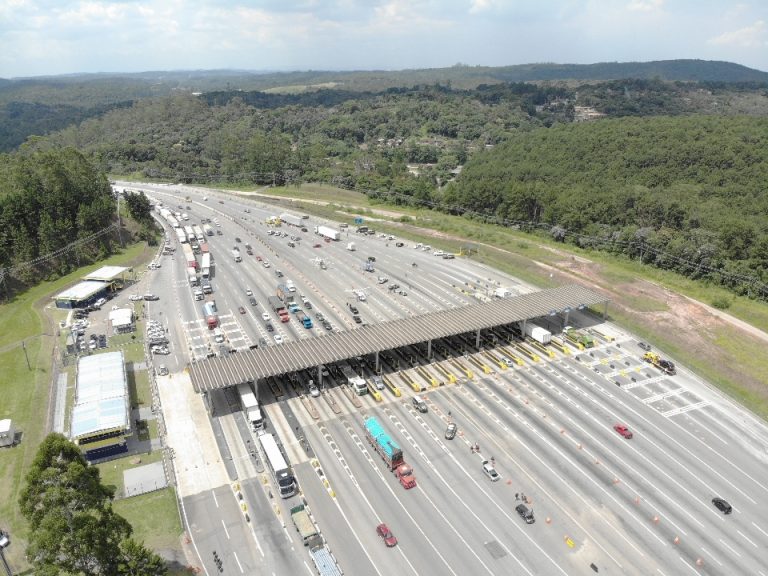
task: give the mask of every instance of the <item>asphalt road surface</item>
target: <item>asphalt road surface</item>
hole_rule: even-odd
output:
[[[288,514],[290,507],[305,501],[342,569],[348,574],[647,574],[768,574],[768,479],[768,431],[763,424],[684,368],[669,377],[642,361],[635,339],[615,326],[599,324],[600,338],[594,350],[544,353],[538,362],[524,357],[524,365],[502,368],[478,352],[459,359],[474,372],[471,379],[438,354],[440,368],[420,357],[427,372],[445,384],[434,388],[422,382],[429,411],[419,414],[409,401],[414,392],[394,376],[401,398],[384,389],[381,403],[366,394],[358,408],[341,388],[331,385],[320,398],[301,398],[284,382],[279,400],[264,387],[259,398],[268,416],[270,432],[278,435],[299,479],[303,495],[281,501],[260,461],[248,453],[256,442],[231,397],[214,399],[216,422],[244,496],[241,502],[229,486],[220,492],[200,494],[184,503],[206,572],[220,573],[212,558],[212,549],[224,560],[225,574],[313,574],[305,548],[299,543]],[[275,333],[287,340],[313,337],[326,331],[318,322],[309,331],[295,321],[281,324],[265,303],[279,282],[289,278],[311,302],[310,317],[321,311],[336,331],[356,328],[348,305],[356,305],[364,322],[371,323],[469,304],[491,296],[499,286],[518,294],[533,290],[519,281],[465,259],[444,260],[414,246],[396,247],[394,240],[345,232],[340,242],[325,243],[312,233],[312,226],[326,223],[310,217],[306,234],[290,227],[270,228],[264,221],[283,210],[226,196],[173,186],[140,186],[174,210],[181,204],[193,220],[218,217],[222,234],[208,238],[215,262],[214,295],[228,348],[242,349],[265,342],[273,346]],[[151,290],[161,296],[147,308],[149,316],[167,324],[173,353],[162,361],[180,371],[187,363],[221,351],[205,324],[200,302],[194,302],[179,249],[150,278]],[[417,478],[417,487],[406,492],[366,441],[362,421],[374,414],[402,449]],[[387,522],[399,544],[388,549],[374,531],[379,522]],[[527,525],[515,510],[523,493],[536,522]],[[483,474],[481,461],[493,459],[501,480],[493,483]],[[733,513],[724,515],[710,501],[717,495],[733,505]],[[557,333],[562,327],[563,317],[540,319],[540,324]],[[443,437],[448,421],[457,422],[460,433],[451,441]],[[634,437],[627,440],[614,430],[616,423],[628,426]],[[289,247],[291,239],[267,234],[272,228],[301,238]],[[243,261],[236,264],[229,251],[239,245]],[[597,321],[573,312],[570,323]],[[369,255],[375,257],[373,273],[362,269]],[[275,331],[269,333],[261,316],[266,310]],[[251,307],[245,291],[250,288],[259,304]],[[245,242],[253,245],[253,256],[246,255]],[[443,370],[453,374],[457,382],[449,383]],[[247,504],[249,522],[244,519],[242,504]],[[354,240],[356,251],[345,249]]]

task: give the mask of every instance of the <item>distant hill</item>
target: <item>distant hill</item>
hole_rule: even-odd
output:
[[[391,71],[323,71],[267,72],[234,70],[158,71],[124,74],[80,74],[34,78],[0,79],[0,152],[15,149],[31,135],[45,135],[91,118],[101,117],[108,110],[129,107],[138,101],[181,93],[202,93],[209,104],[222,105],[238,96],[254,107],[283,106],[292,103],[308,106],[337,103],[353,98],[363,98],[365,93],[378,93],[420,86],[439,86],[445,89],[472,91],[481,86],[504,90],[506,83],[607,83],[631,79],[635,82],[605,86],[601,94],[599,87],[582,88],[579,101],[610,115],[650,114],[653,105],[657,115],[690,111],[707,112],[697,100],[690,106],[679,99],[670,104],[669,88],[662,85],[674,82],[697,82],[715,84],[720,91],[748,90],[765,92],[768,85],[768,73],[727,62],[695,60],[669,60],[656,62],[602,63],[585,65],[548,63],[495,67],[457,65],[449,68]],[[763,102],[758,98],[757,104],[741,95],[744,113],[763,110]],[[615,94],[629,94],[632,98],[617,99]]]

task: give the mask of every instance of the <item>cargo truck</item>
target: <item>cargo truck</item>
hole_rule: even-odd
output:
[[[209,278],[210,274],[211,257],[210,253],[203,253],[202,257],[201,268],[201,276],[205,279]]]
[[[309,554],[315,566],[317,572],[319,576],[343,576],[342,572],[339,567],[334,557],[325,544],[321,536],[316,536],[310,540],[308,544],[309,550]]]
[[[280,215],[280,220],[294,226],[302,226],[302,220],[301,216],[296,215],[288,213],[284,213]]]
[[[199,282],[198,279],[195,268],[191,267],[187,267],[187,274],[190,286],[197,286]]]
[[[311,539],[319,534],[314,523],[310,517],[310,515],[304,504],[291,508],[290,512],[291,518],[302,541],[306,547]]]
[[[354,242],[349,242],[346,249],[349,251],[354,251],[356,250],[356,246]]]
[[[231,250],[231,254],[235,262],[241,262],[242,260],[239,250],[236,248]]]
[[[668,360],[662,358],[657,354],[653,352],[646,352],[643,356],[643,360],[655,366],[664,372],[668,375],[676,375],[676,369],[674,363]]]
[[[206,322],[209,330],[215,329],[219,324],[215,302],[211,301],[207,302],[203,305],[203,313],[206,319]]]
[[[296,318],[302,323],[305,328],[310,329],[313,327],[312,321],[310,317],[306,315],[303,311],[300,310],[296,312]]]
[[[174,227],[175,233],[179,242],[183,245],[183,244],[187,243],[187,239],[183,229],[182,229],[178,227]]]
[[[543,345],[548,345],[551,341],[551,333],[547,330],[529,322],[525,322],[525,335],[531,338],[537,342]]]
[[[354,392],[358,395],[364,395],[368,393],[368,388],[365,379],[355,372],[350,366],[344,364],[340,366],[343,373],[347,380],[347,383]]]
[[[263,416],[254,393],[249,383],[242,383],[237,386],[238,392],[240,396],[241,404],[245,417],[254,432],[265,428]]]
[[[402,451],[395,441],[391,439],[376,418],[371,416],[364,420],[365,436],[373,448],[380,456],[390,470],[394,472],[401,484],[406,490],[416,486],[416,480],[413,474],[413,469],[404,460]]]
[[[276,296],[268,296],[268,304],[278,315],[282,323],[289,322],[289,316],[284,303],[281,299]]]
[[[197,271],[198,265],[195,256],[190,245],[188,244],[183,244],[182,247],[185,262],[187,267],[192,267]]]
[[[198,243],[202,243],[205,239],[205,235],[202,229],[199,225],[195,224],[193,224],[192,228],[196,239],[197,239]]]
[[[578,330],[571,326],[566,326],[563,330],[564,337],[569,341],[577,344],[581,344],[583,347],[588,348],[594,347],[594,340],[591,335],[585,333]]]
[[[277,285],[276,295],[279,299],[287,305],[288,304],[294,301],[294,297],[295,287],[292,292],[289,288],[285,283],[282,283]]]
[[[338,241],[341,236],[340,232],[332,228],[325,226],[316,226],[314,229],[315,234],[322,236],[331,240]]]
[[[203,230],[206,236],[214,236],[214,231],[212,227],[208,224],[204,224],[203,226]]]

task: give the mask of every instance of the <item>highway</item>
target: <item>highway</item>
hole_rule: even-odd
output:
[[[361,408],[340,387],[329,387],[321,397],[300,399],[285,381],[279,400],[264,386],[259,399],[267,411],[270,432],[279,435],[314,517],[342,569],[348,574],[653,574],[768,574],[768,507],[763,505],[768,489],[768,431],[764,425],[683,367],[672,377],[643,362],[635,338],[613,325],[596,326],[606,336],[594,349],[561,351],[507,370],[477,352],[460,360],[472,369],[472,379],[438,355],[439,365],[457,378],[450,384],[434,364],[425,369],[445,384],[421,392],[430,409],[422,415],[409,403],[414,392],[395,377],[401,398],[384,389],[381,403],[369,395],[360,397]],[[283,210],[208,192],[209,201],[187,188],[143,184],[141,188],[172,207],[182,204],[193,219],[218,217],[223,235],[208,238],[215,262],[214,295],[229,348],[240,349],[274,339],[260,315],[266,310],[277,333],[290,341],[326,332],[318,322],[310,331],[293,321],[283,324],[265,306],[280,280],[291,279],[312,304],[311,317],[320,310],[337,331],[355,328],[348,305],[356,305],[364,322],[370,323],[468,304],[502,286],[517,294],[532,290],[523,283],[463,258],[445,260],[411,246],[395,247],[395,240],[346,232],[339,243],[321,242],[311,231],[318,219],[307,219],[307,234],[285,226],[279,228],[302,238],[289,248],[290,238],[269,236],[265,219]],[[251,515],[247,523],[230,487],[185,498],[205,571],[220,574],[210,557],[214,548],[224,560],[225,574],[297,574],[310,569],[309,558],[295,536],[288,512],[301,498],[277,499],[262,465],[247,453],[254,442],[233,397],[216,392],[209,401],[235,476]],[[168,325],[173,354],[162,361],[175,371],[219,349],[205,325],[200,303],[193,300],[179,249],[152,276],[150,288],[162,298],[148,305],[148,315]],[[376,416],[413,465],[418,487],[405,491],[366,441],[362,424],[365,415]],[[374,530],[385,521],[399,540],[397,547],[387,549]],[[523,492],[537,521],[526,525],[514,509]],[[493,458],[502,480],[493,483],[482,473],[481,460]],[[734,513],[725,516],[710,503],[718,495],[732,504]],[[460,433],[451,441],[443,437],[448,421],[457,422]],[[613,429],[615,424],[626,424],[635,436],[626,440]],[[240,236],[241,263],[227,256]],[[559,316],[542,323],[555,332],[563,326]],[[375,256],[374,273],[362,270],[368,256]],[[251,307],[244,289],[251,288],[259,306]],[[572,312],[571,323],[596,321]],[[353,290],[365,290],[366,300],[360,303]],[[245,255],[244,243],[253,245],[254,256]],[[357,251],[346,251],[347,241],[355,241]],[[333,411],[327,399],[334,398],[340,413]],[[297,436],[306,437],[310,449],[302,446]],[[317,418],[305,408],[313,404]]]

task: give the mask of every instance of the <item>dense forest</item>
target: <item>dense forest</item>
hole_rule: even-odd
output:
[[[100,259],[112,251],[115,234],[104,234],[88,242],[83,242],[116,223],[116,206],[108,180],[83,154],[71,148],[59,148],[40,150],[30,145],[13,154],[0,155],[0,269],[3,281],[12,283],[4,288],[14,288],[14,283],[30,284],[53,273],[66,273],[75,266]],[[69,252],[56,254],[60,249],[78,240],[84,241]],[[43,258],[51,254],[57,255],[49,258]]]
[[[194,94],[171,85],[185,81],[178,73],[146,93],[148,77],[122,78],[129,100],[123,100],[106,77],[93,80],[99,89],[81,99],[93,111],[99,106],[110,108],[25,146],[36,154],[57,155],[61,149],[78,149],[96,170],[121,175],[184,182],[274,184],[320,182],[357,189],[386,202],[420,205],[551,234],[557,239],[618,252],[690,276],[724,284],[739,292],[766,297],[768,258],[767,200],[765,196],[768,84],[757,82],[764,74],[724,63],[674,61],[658,63],[594,65],[591,73],[600,78],[634,66],[639,78],[593,81],[501,82],[503,74],[524,73],[523,68],[483,69],[484,80],[493,72],[493,81],[469,86],[479,70],[461,66],[450,69],[439,83],[393,86],[367,90],[342,86],[339,79],[355,73],[298,73],[260,76],[262,81],[328,80],[323,88],[306,90],[247,91],[231,88],[239,73],[214,73],[208,81],[219,89]],[[51,247],[51,237],[74,238],[65,218],[55,213],[52,226],[43,220],[46,241],[17,249],[5,248],[4,261],[24,261],[38,247]],[[527,71],[543,77],[554,70],[578,78],[587,68],[538,64]],[[11,230],[37,230],[35,220],[15,219]],[[74,79],[61,80],[61,91],[88,90]],[[650,76],[652,71],[678,76],[674,81]],[[43,85],[31,83],[26,89],[31,93]],[[463,85],[451,84],[460,71]],[[374,73],[360,73],[354,78],[371,78]],[[29,153],[11,157],[17,164]]]
[[[443,209],[491,215],[505,223],[545,229],[557,239],[614,251],[696,278],[705,278],[754,295],[758,283],[768,282],[768,118],[693,116],[676,118],[629,118],[555,127],[523,134],[469,161],[457,182],[447,187],[439,201]]]
[[[30,135],[44,135],[88,118],[101,116],[108,109],[128,106],[141,100],[179,94],[223,92],[265,92],[281,94],[313,93],[320,90],[376,93],[413,86],[441,85],[460,90],[473,90],[479,86],[512,83],[563,83],[571,85],[624,79],[655,80],[682,83],[705,83],[722,90],[724,82],[729,88],[735,84],[768,85],[768,73],[727,62],[695,60],[669,60],[663,61],[618,63],[614,62],[584,65],[566,64],[531,64],[497,67],[456,65],[449,68],[390,71],[318,71],[272,72],[230,70],[202,71],[162,71],[124,74],[86,74],[36,78],[0,79],[0,152],[13,150]],[[312,105],[306,100],[299,105]]]

